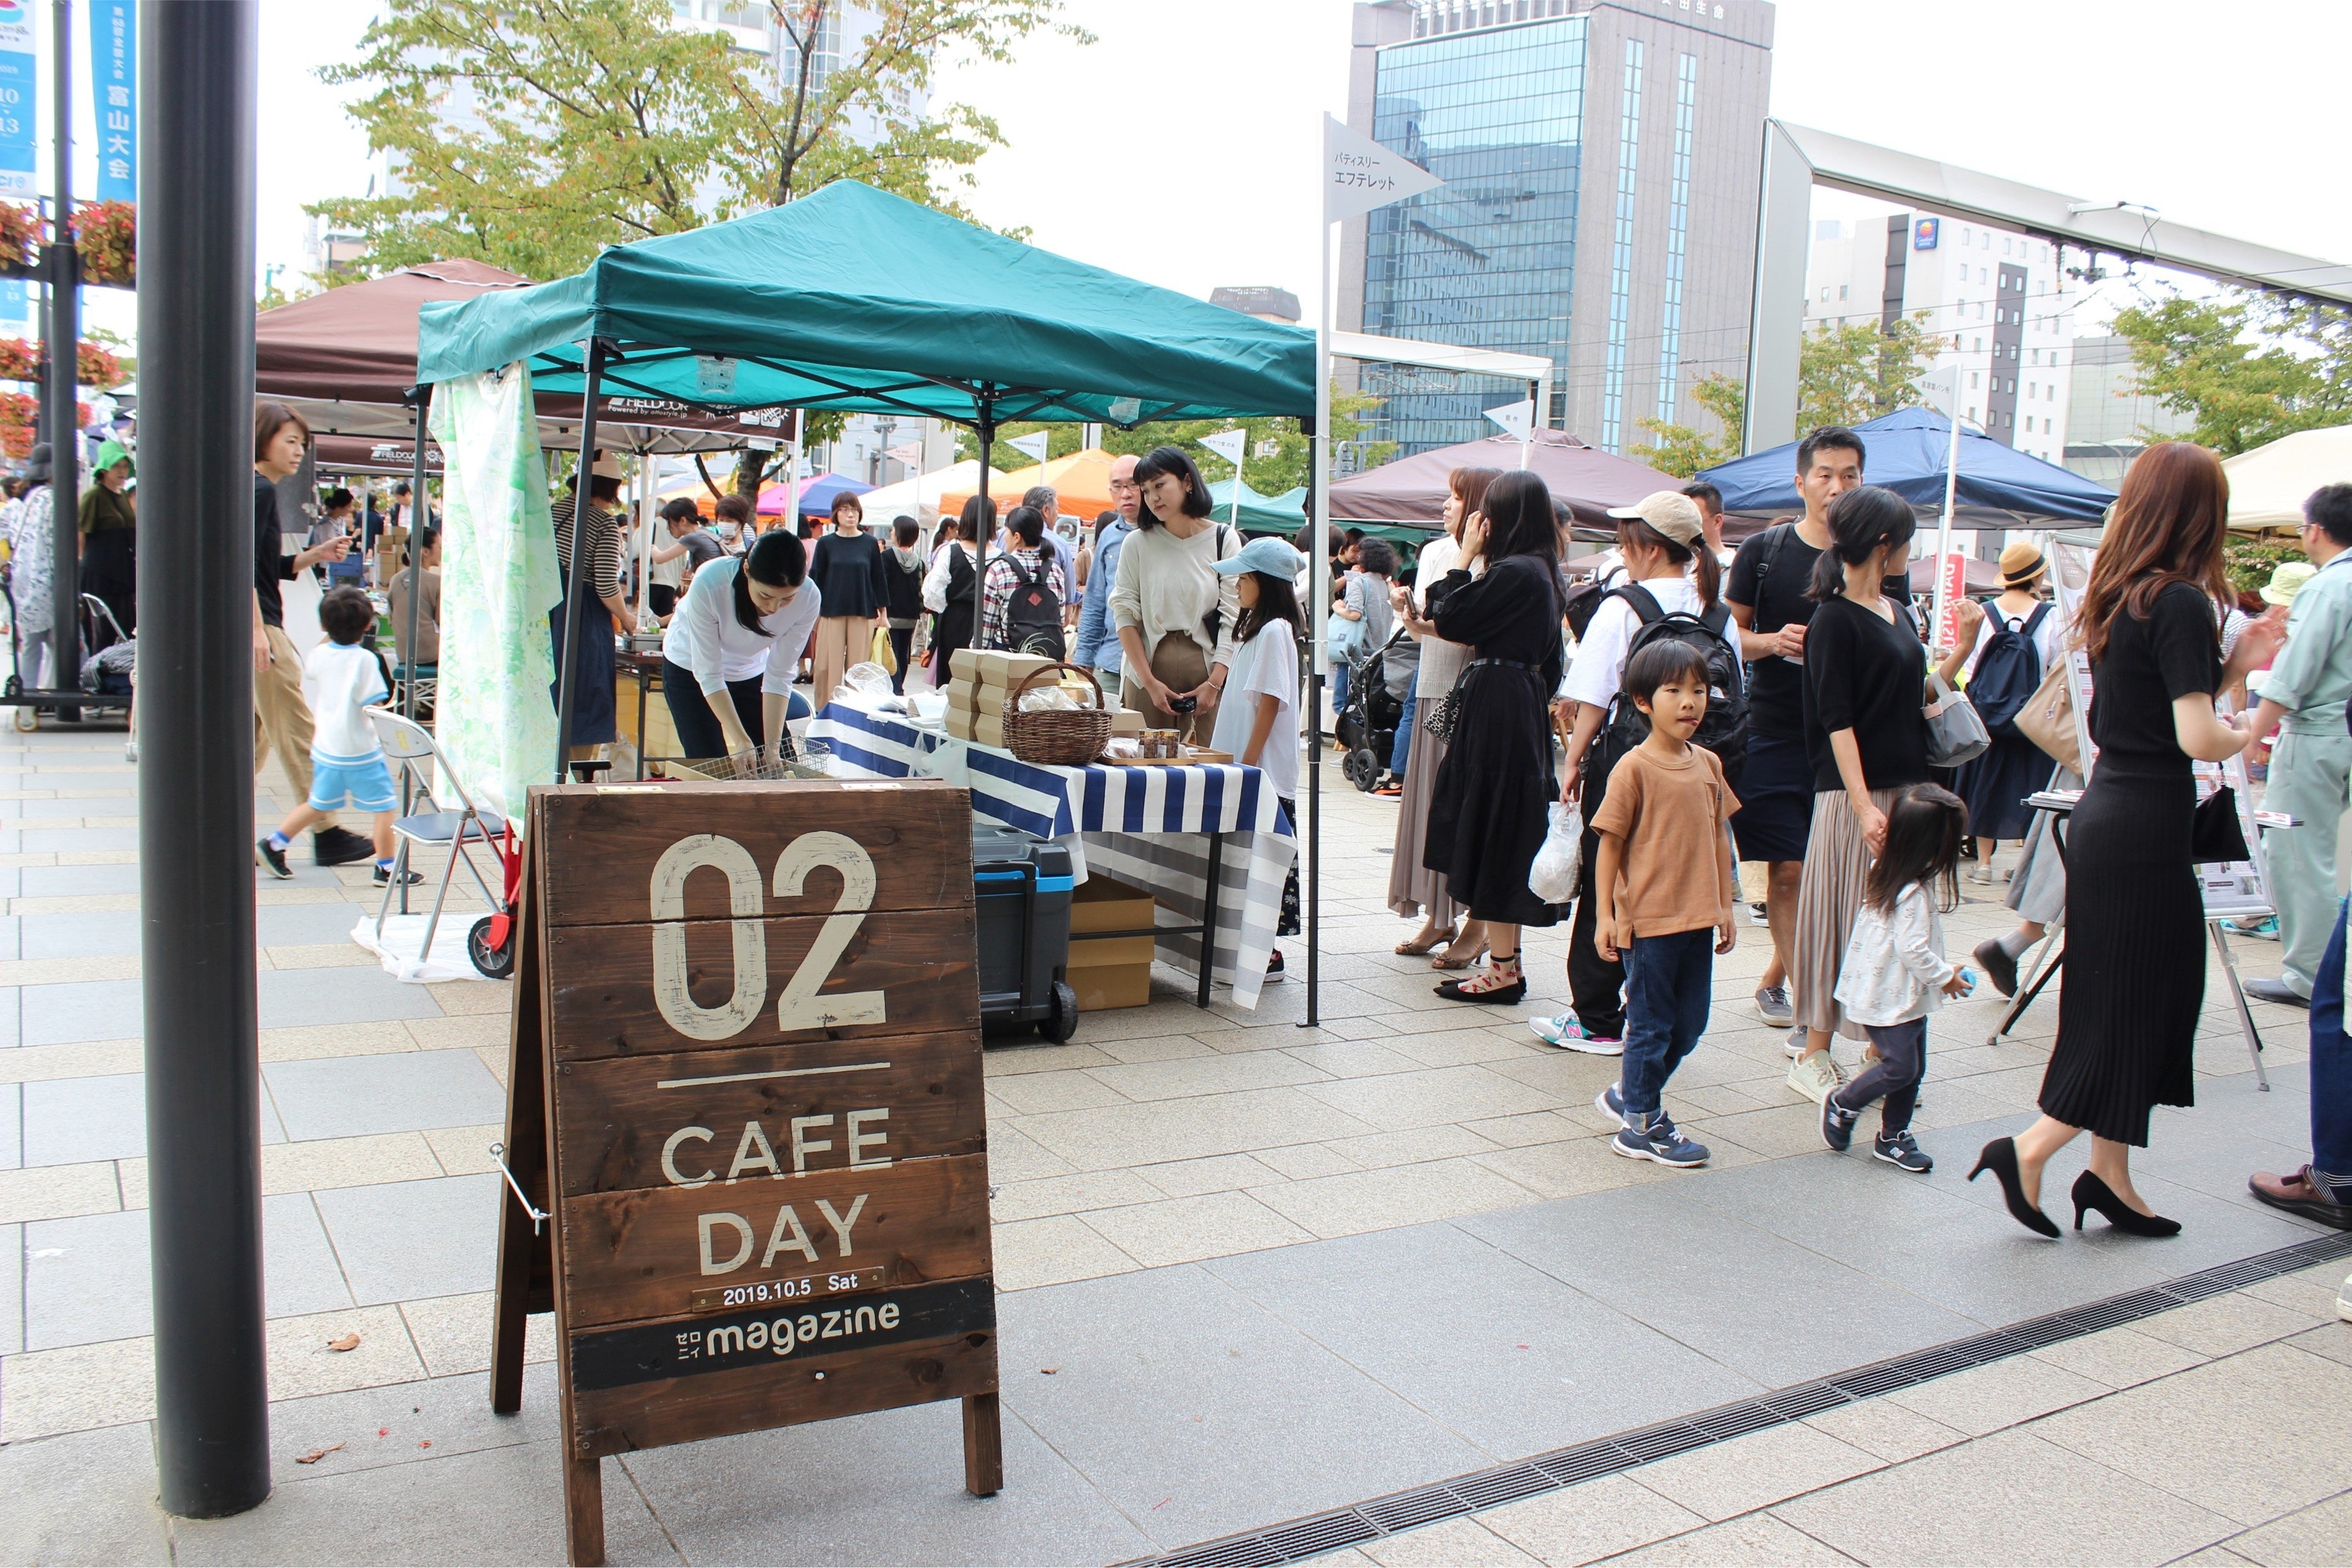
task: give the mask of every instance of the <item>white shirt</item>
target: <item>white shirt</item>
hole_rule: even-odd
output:
[[[736,619],[734,581],[743,567],[740,559],[723,558],[700,567],[663,637],[664,658],[691,671],[706,696],[718,696],[729,683],[762,674],[762,691],[773,695],[790,695],[801,657],[821,612],[821,595],[814,582],[803,582],[793,598],[772,615],[761,618],[759,633],[749,631]]]
[[[1299,773],[1300,731],[1297,710],[1300,682],[1297,646],[1288,623],[1276,619],[1237,649],[1216,712],[1210,742],[1212,749],[1232,752],[1237,763],[1242,762],[1258,716],[1260,696],[1273,696],[1280,706],[1257,763],[1279,799],[1296,801]]]
[[[1190,539],[1178,539],[1165,525],[1137,529],[1125,537],[1108,604],[1114,628],[1139,627],[1147,656],[1171,633],[1186,635],[1203,647],[1213,664],[1232,664],[1234,632],[1239,612],[1235,578],[1214,574],[1212,563],[1237,553],[1243,542],[1237,530],[1221,524],[1204,527]],[[1206,618],[1213,611],[1222,613],[1214,647],[1207,647]]]
[[[305,656],[302,677],[303,694],[314,721],[310,754],[315,761],[344,763],[382,758],[381,742],[363,708],[386,701],[389,696],[376,656],[366,647],[322,640]]]
[[[1956,970],[1944,957],[1944,930],[1927,887],[1915,882],[1898,893],[1891,918],[1866,902],[1858,910],[1833,995],[1854,1023],[1884,1026],[1922,1017],[1940,1005],[1941,989]]]
[[[939,548],[922,586],[922,602],[926,609],[935,613],[943,613],[947,607],[949,588],[955,551],[961,550],[976,569],[976,553],[972,547],[957,539]]]
[[[1560,693],[1580,702],[1605,708],[1619,694],[1633,637],[1641,626],[1640,618],[1623,597],[1612,595],[1594,612],[1566,675]],[[1651,579],[1638,584],[1654,597],[1662,612],[1700,615],[1701,607],[1696,585],[1686,574]]]

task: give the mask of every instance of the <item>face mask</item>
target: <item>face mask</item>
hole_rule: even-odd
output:
[[[740,525],[731,521],[721,521],[717,526],[721,539],[732,540],[738,536]]]

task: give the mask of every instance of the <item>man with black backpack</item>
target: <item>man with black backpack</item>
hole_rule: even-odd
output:
[[[1051,550],[1044,548],[1045,522],[1038,509],[1024,505],[1013,509],[1005,521],[1013,548],[990,559],[983,585],[982,647],[1045,655],[1057,660],[1066,658],[1063,607],[1067,598],[1067,584],[1059,562]]]
[[[1792,955],[1799,887],[1813,810],[1814,781],[1802,728],[1805,633],[1815,606],[1806,594],[1816,560],[1832,541],[1826,515],[1832,500],[1862,484],[1864,451],[1861,437],[1843,426],[1822,426],[1811,431],[1798,447],[1795,483],[1805,508],[1801,519],[1780,521],[1744,541],[1735,556],[1725,590],[1726,603],[1739,629],[1740,653],[1748,662],[1748,729],[1746,766],[1737,791],[1742,808],[1731,818],[1741,860],[1767,862],[1769,874],[1766,904],[1775,952],[1754,995],[1759,1016],[1775,1026],[1794,1024],[1794,1008],[1786,982]],[[1842,1081],[1829,1054],[1826,1031],[1817,1040],[1792,1030],[1790,1083],[1817,1101]]]

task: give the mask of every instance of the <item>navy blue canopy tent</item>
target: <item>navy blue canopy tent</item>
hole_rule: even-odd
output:
[[[2074,472],[2011,448],[1963,425],[1960,436],[1955,527],[2018,529],[2058,521],[2097,523],[2116,495]],[[1894,489],[1925,515],[1939,515],[1944,501],[1950,427],[1944,415],[1912,406],[1854,426],[1865,447],[1864,482]],[[1697,476],[1722,489],[1726,512],[1752,519],[1801,514],[1803,506],[1794,484],[1798,442],[1734,459]]]

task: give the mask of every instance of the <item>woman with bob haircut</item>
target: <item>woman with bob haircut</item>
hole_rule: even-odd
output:
[[[1528,886],[1531,864],[1547,831],[1549,805],[1557,795],[1548,703],[1563,673],[1558,543],[1549,491],[1538,475],[1513,470],[1492,480],[1480,510],[1465,519],[1461,541],[1463,559],[1430,593],[1437,636],[1471,650],[1456,687],[1451,744],[1435,780],[1423,863],[1445,876],[1450,897],[1486,924],[1492,956],[1486,972],[1435,987],[1443,998],[1482,1004],[1516,1005],[1527,993],[1519,952],[1520,927],[1554,925],[1559,910],[1537,898]]]
[[[1207,488],[1192,458],[1178,448],[1161,446],[1139,461],[1134,476],[1143,496],[1134,531],[1123,541],[1108,607],[1121,644],[1123,699],[1127,707],[1143,714],[1150,727],[1187,731],[1196,744],[1206,745],[1234,653],[1234,635],[1240,610],[1234,578],[1217,574],[1215,564],[1237,553],[1243,542],[1234,531],[1214,522]]]
[[[774,744],[780,756],[787,747],[786,721],[809,710],[793,689],[801,654],[823,611],[822,590],[807,577],[806,548],[789,529],[774,529],[761,535],[744,556],[717,559],[699,569],[663,637],[663,688],[681,750],[688,759],[734,756]]]
[[[2214,601],[2231,596],[2223,563],[2229,483],[2215,453],[2188,442],[2151,446],[2127,469],[2081,603],[2075,634],[2090,660],[2096,696],[2088,719],[2099,761],[2067,826],[2066,982],[2061,993],[2057,1035],[2038,1100],[2042,1115],[2023,1134],[1986,1143],[1971,1175],[1992,1170],[2013,1217],[2046,1237],[2061,1234],[2039,1204],[2048,1160],[2085,1129],[2093,1134],[2089,1163],[2071,1191],[2078,1231],[2088,1210],[2133,1237],[2172,1236],[2179,1223],[2156,1215],[2130,1181],[2129,1148],[2147,1145],[2151,1107],[2194,1102],[2193,1044],[2205,988],[2204,915],[2190,844],[2197,797],[2191,761],[2221,762],[2245,747],[2249,725],[2217,715],[2212,696],[2272,658],[2284,632],[2273,616],[2249,623],[2224,659]]]

